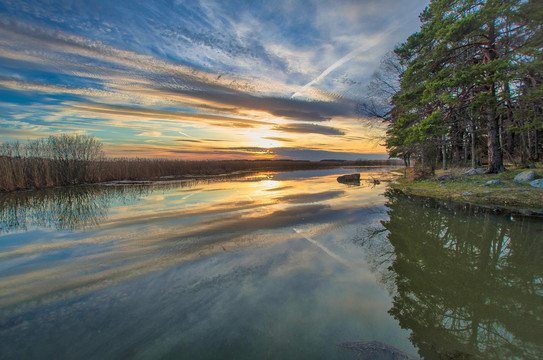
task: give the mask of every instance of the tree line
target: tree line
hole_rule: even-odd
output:
[[[486,164],[490,174],[505,171],[504,163],[525,164],[539,161],[543,150],[543,34],[542,30],[543,6],[539,1],[525,0],[432,0],[420,16],[421,28],[382,60],[381,70],[376,73],[370,86],[370,100],[363,110],[368,114],[380,117],[388,123],[386,146],[391,157],[402,158],[407,166],[415,159],[423,169],[434,169],[440,165],[446,170],[449,164],[476,167]]]

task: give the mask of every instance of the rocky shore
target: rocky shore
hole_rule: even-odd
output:
[[[417,179],[415,172],[402,170],[400,176],[389,186],[406,194],[424,197],[428,197],[462,203],[468,203],[494,209],[498,212],[509,212],[532,216],[543,216],[543,167],[535,166],[531,169],[512,168],[500,174],[485,174],[483,169],[455,169],[444,171],[437,171],[434,177],[423,179]]]

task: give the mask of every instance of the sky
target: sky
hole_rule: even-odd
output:
[[[154,0],[47,0],[42,1],[0,0],[0,142],[30,140],[62,133],[92,135],[103,143],[106,154],[113,157],[204,159],[294,159],[303,160],[388,158],[382,143],[385,125],[374,119],[365,118],[356,110],[364,100],[373,73],[378,70],[382,57],[419,28],[418,16],[427,4],[427,0],[288,1]]]

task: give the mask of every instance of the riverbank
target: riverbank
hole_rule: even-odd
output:
[[[467,169],[456,169],[445,171],[437,171],[434,177],[430,179],[422,179],[414,180],[412,171],[398,170],[398,178],[390,184],[391,188],[401,191],[405,194],[471,204],[493,208],[502,211],[517,212],[530,215],[543,215],[543,189],[531,186],[528,181],[518,183],[514,181],[515,176],[528,169],[514,168],[509,168],[508,171],[498,174],[490,174],[478,173],[471,175],[463,175]],[[539,165],[533,170],[539,178],[543,178],[543,167]]]
[[[373,166],[397,166],[400,162],[393,160],[371,160],[349,161],[334,160],[326,161],[274,160],[216,160],[202,161],[159,159],[106,159],[85,161],[81,160],[58,160],[43,158],[10,157],[0,156],[0,192],[8,192],[20,190],[30,190],[66,186],[112,182],[147,182],[181,180],[188,180],[212,177],[220,177],[244,173],[267,171],[281,171],[312,170],[344,167]]]

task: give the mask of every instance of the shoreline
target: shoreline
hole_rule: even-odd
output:
[[[48,190],[71,188],[93,186],[143,186],[164,185],[196,181],[217,180],[229,179],[243,177],[266,172],[276,172],[280,173],[298,171],[307,171],[332,169],[383,168],[398,169],[400,165],[394,164],[381,164],[379,165],[367,164],[358,165],[355,161],[335,162],[311,162],[300,161],[301,167],[295,166],[288,168],[276,168],[276,167],[239,170],[223,173],[182,174],[133,179],[125,179],[90,182],[62,185],[57,185],[35,188],[23,188],[6,191],[0,191],[0,195],[5,195],[28,192],[34,192]],[[294,160],[288,164],[297,164]],[[311,166],[305,166],[310,162]]]
[[[518,208],[514,207],[508,207],[496,205],[476,203],[467,201],[462,201],[436,197],[425,195],[409,193],[396,188],[391,187],[391,191],[397,191],[408,197],[415,197],[420,199],[434,202],[454,209],[462,208],[462,210],[475,209],[485,213],[489,213],[500,216],[513,215],[525,217],[530,217],[543,218],[543,209]]]
[[[513,180],[515,176],[528,169],[511,168],[505,172],[498,174],[479,174],[468,176],[461,173],[466,169],[457,169],[436,172],[436,176],[432,179],[408,179],[413,174],[408,172],[399,174],[395,181],[389,185],[391,189],[398,191],[408,196],[415,196],[421,198],[432,199],[446,203],[464,206],[474,206],[496,214],[507,214],[538,217],[543,217],[543,189],[531,186],[527,182],[517,183]],[[543,168],[529,169],[534,170],[540,178],[543,178]],[[492,181],[497,183],[488,184]]]

